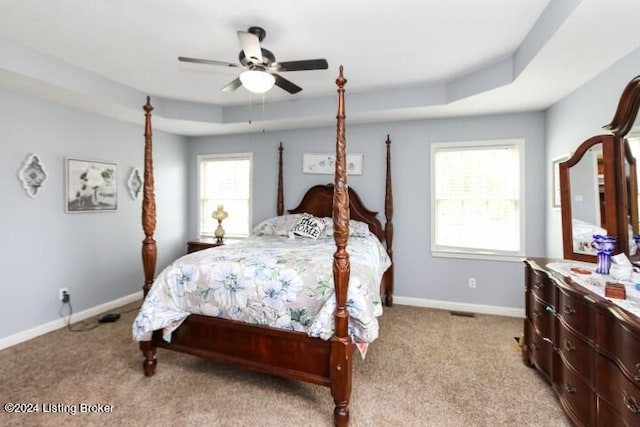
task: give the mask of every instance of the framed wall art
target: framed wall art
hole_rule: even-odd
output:
[[[117,165],[113,163],[66,158],[66,191],[65,210],[69,213],[113,211],[117,210]]]
[[[335,170],[335,154],[325,153],[303,153],[302,172],[306,174],[333,174]],[[360,153],[347,154],[346,164],[347,162],[347,173],[350,175],[362,175],[363,167],[363,159],[364,155]]]
[[[18,177],[22,184],[25,191],[29,197],[34,198],[37,196],[43,185],[47,177],[44,167],[38,155],[34,154],[27,155],[27,157],[22,167],[18,172]]]

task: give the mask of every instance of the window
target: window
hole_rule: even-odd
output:
[[[198,155],[198,229],[199,235],[206,236],[213,236],[218,222],[210,216],[218,205],[223,205],[229,217],[222,222],[226,237],[245,237],[250,235],[252,209],[251,205],[252,159],[252,153],[242,153],[238,154],[210,155]]]
[[[523,255],[524,251],[524,140],[502,140],[495,141],[448,143],[433,143],[431,150],[432,191],[431,197],[432,251],[435,256],[456,256],[500,258]]]

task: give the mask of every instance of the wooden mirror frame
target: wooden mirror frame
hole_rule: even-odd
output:
[[[618,238],[617,242],[616,253],[624,252],[629,257],[630,247],[628,225],[631,220],[634,235],[638,233],[637,173],[636,163],[625,137],[634,125],[640,103],[640,76],[636,76],[626,86],[620,98],[613,121],[602,127],[613,134],[598,135],[590,138],[583,142],[569,159],[559,165],[563,243],[563,258],[595,263],[597,259],[595,255],[590,255],[574,252],[573,247],[573,234],[571,200],[570,168],[578,163],[589,149],[599,143],[603,145],[604,181],[604,199],[603,206],[605,219],[601,225],[609,234]],[[627,163],[629,167],[629,185],[627,185]],[[634,257],[640,260],[640,253]]]

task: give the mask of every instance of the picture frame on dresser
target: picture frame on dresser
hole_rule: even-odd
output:
[[[113,211],[117,210],[117,164],[99,161],[85,160],[73,158],[65,158],[66,179],[65,188],[65,212],[70,213],[95,212]]]

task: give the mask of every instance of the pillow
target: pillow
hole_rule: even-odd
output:
[[[367,224],[361,221],[354,220],[350,220],[349,229],[349,235],[355,237],[364,237],[368,236],[370,232],[369,228]],[[333,237],[333,219],[330,217],[324,217],[322,219],[326,226],[324,230],[324,235],[327,237]]]
[[[253,228],[253,235],[268,235],[287,236],[294,226],[304,217],[310,215],[301,213],[302,214],[290,214],[269,218],[261,222]]]
[[[321,218],[317,218],[312,216],[305,216],[294,226],[292,230],[293,234],[298,236],[316,239],[321,235],[325,227],[325,223]]]

